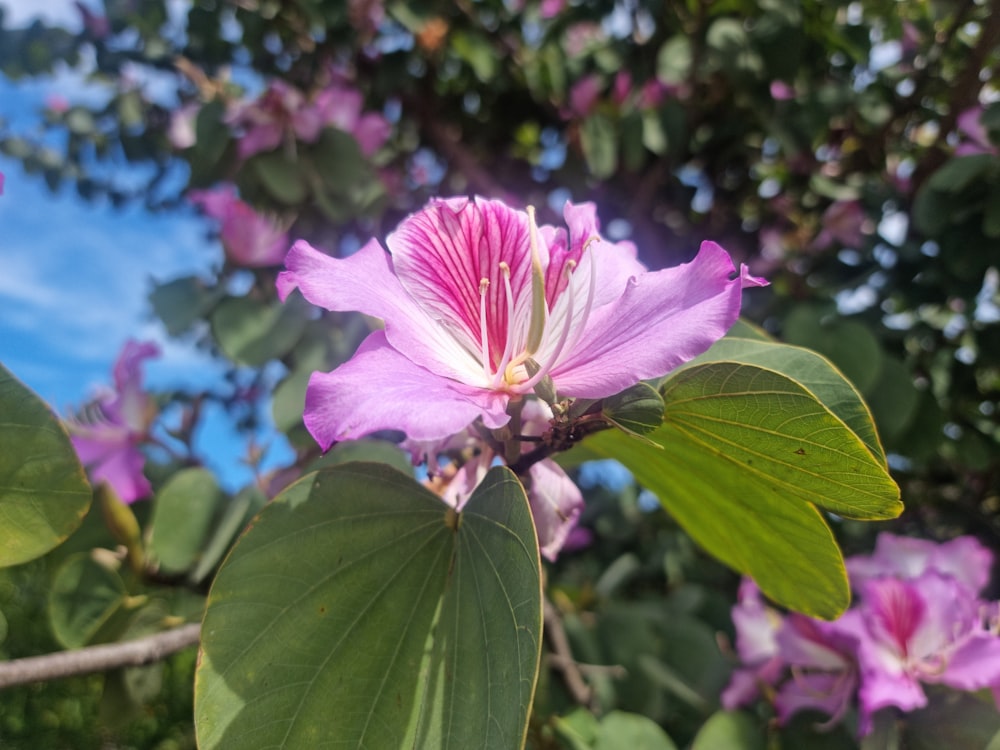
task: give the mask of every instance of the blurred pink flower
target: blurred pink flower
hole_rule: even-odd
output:
[[[990,140],[986,129],[982,123],[983,110],[981,106],[976,106],[965,110],[957,116],[956,126],[961,139],[955,150],[955,155],[962,156],[980,154],[999,154],[998,148]]]
[[[907,712],[925,706],[928,701],[920,683],[943,684],[960,690],[973,691],[1000,684],[1000,639],[984,626],[984,605],[952,577],[929,571],[917,577],[904,580],[893,577],[875,578],[862,584],[862,604],[848,612],[836,623],[839,629],[856,637],[859,642],[858,657],[861,669],[861,683],[859,693],[859,733],[865,735],[871,730],[873,713],[890,705]]]
[[[727,710],[733,710],[750,704],[760,697],[762,690],[770,690],[781,680],[785,665],[779,654],[777,635],[783,623],[781,614],[763,602],[759,589],[751,579],[745,577],[740,584],[737,604],[732,608],[731,615],[736,632],[736,649],[742,665],[733,671],[730,681],[721,694],[721,705]]]
[[[972,536],[964,536],[942,543],[883,532],[877,536],[875,549],[871,555],[853,556],[845,561],[852,585],[857,591],[870,580],[885,577],[894,577],[907,580],[916,578],[929,571],[949,576],[968,588],[971,594],[978,594],[988,583],[994,558],[993,553]]]
[[[785,82],[780,80],[773,80],[770,85],[770,93],[772,98],[777,101],[785,101],[794,99],[796,95],[794,88]]]
[[[84,28],[92,38],[100,40],[105,39],[110,33],[110,25],[106,16],[96,14],[87,7],[84,3],[79,0],[74,0],[74,4],[81,17]]]
[[[363,113],[363,98],[360,92],[337,83],[329,86],[318,94],[313,105],[323,126],[331,126],[354,135],[364,156],[371,156],[385,143],[391,133],[391,127],[382,115],[373,112]]]
[[[272,82],[258,100],[237,106],[227,117],[228,123],[244,131],[237,148],[240,158],[245,159],[257,153],[274,150],[288,137],[314,144],[325,127],[334,127],[354,135],[364,155],[371,156],[389,137],[390,125],[379,113],[362,113],[363,102],[361,93],[338,82],[320,92],[312,102],[301,91],[282,81],[277,80]]]
[[[160,355],[160,349],[153,343],[128,340],[118,358],[113,369],[114,390],[102,393],[92,402],[85,406],[80,416],[66,421],[73,445],[81,462],[87,467],[93,483],[107,481],[125,503],[130,503],[149,495],[152,488],[143,473],[145,458],[138,447],[145,440],[156,413],[155,404],[142,387],[142,361]]]
[[[566,5],[566,0],[541,0],[539,8],[540,17],[544,20],[548,20],[557,16],[562,12]]]
[[[274,80],[256,101],[238,104],[227,117],[227,123],[245,130],[238,143],[238,153],[241,159],[245,159],[257,153],[274,150],[283,142],[286,134],[306,142],[315,142],[323,126],[317,112],[309,106],[303,93],[283,80]]]
[[[855,200],[838,200],[831,204],[824,212],[821,218],[822,229],[813,241],[813,247],[820,249],[825,249],[836,243],[847,248],[858,248],[863,242],[865,236],[871,232],[871,222],[859,201]]]
[[[601,77],[597,74],[589,74],[575,82],[569,91],[569,107],[568,112],[564,112],[564,117],[585,117],[591,113],[596,105],[604,85]]]
[[[288,234],[275,221],[258,213],[249,205],[237,198],[234,187],[228,186],[209,191],[197,190],[189,193],[189,200],[206,214],[220,223],[220,238],[227,258],[235,265],[249,268],[279,265],[284,259],[289,246]]]
[[[60,114],[64,113],[69,109],[70,105],[68,101],[64,96],[57,94],[50,94],[45,101],[45,105],[47,109],[54,113]]]

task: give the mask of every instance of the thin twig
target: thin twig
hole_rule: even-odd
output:
[[[175,653],[198,643],[200,635],[200,623],[193,623],[175,629],[133,640],[110,644],[105,644],[61,652],[0,662],[0,689],[41,681],[94,673],[127,666],[143,666],[160,661]]]
[[[547,598],[544,603],[544,631],[553,652],[549,659],[550,665],[562,672],[565,684],[574,700],[581,705],[593,708],[591,702],[594,697],[592,689],[585,680],[579,666],[573,659],[568,639],[559,614],[554,605]]]

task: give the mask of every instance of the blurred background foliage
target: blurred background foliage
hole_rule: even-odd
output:
[[[1000,6],[991,0],[894,1],[697,0],[382,2],[378,0],[107,1],[81,6],[77,28],[0,25],[0,72],[15,81],[74,71],[89,94],[78,103],[53,99],[27,131],[0,122],[0,151],[55,190],[75,189],[84,200],[117,206],[140,202],[151,211],[188,210],[189,191],[235,184],[242,199],[281,229],[334,253],[349,253],[437,195],[474,193],[538,207],[541,221],[558,224],[564,200],[595,201],[608,238],[631,240],[651,268],[689,260],[703,238],[717,241],[772,285],[749,298],[746,316],[782,340],[824,353],[854,382],[870,405],[908,509],[893,528],[936,540],[970,532],[996,550],[1000,513],[1000,103],[994,81],[1000,59]],[[168,498],[178,469],[197,462],[183,449],[149,466],[157,510],[134,506],[154,558],[176,564],[114,583],[110,620],[75,634],[81,643],[118,638],[156,603],[160,618],[185,617],[198,605],[178,600],[177,588],[196,598],[239,527],[260,503],[319,456],[300,419],[308,373],[344,362],[369,328],[358,318],[279,306],[274,289],[275,265],[249,265],[229,248],[213,276],[177,278],[150,290],[151,307],[171,336],[185,337],[232,365],[226,387],[209,394],[159,393],[160,404],[185,414],[171,439],[188,447],[204,398],[218,399],[246,430],[257,426],[263,404],[299,455],[289,471],[260,476],[258,486],[229,499],[203,474],[185,476],[206,509],[198,519]],[[549,590],[577,658],[593,667],[593,707],[639,712],[661,724],[684,747],[714,711],[730,670],[734,576],[700,552],[662,510],[652,510],[631,478],[580,469],[589,504],[583,522],[595,541],[548,568]],[[167,661],[153,682],[112,675],[17,689],[0,695],[0,739],[4,747],[190,747],[191,654]],[[84,552],[121,542],[94,516],[69,544],[39,562],[0,573],[0,608],[7,622],[3,656],[24,656],[56,647],[42,620],[53,621],[52,582],[67,565],[101,566]],[[365,140],[357,111],[310,139],[297,136],[288,119],[279,145],[242,155],[240,109],[257,100],[273,81],[285,81],[310,103],[329,90],[353,93],[388,125],[382,138]],[[544,672],[530,741],[537,747],[584,747],[598,729],[574,724],[573,703],[556,670]],[[847,733],[819,735],[800,721],[767,747],[854,747]],[[879,526],[842,523],[834,528],[846,553],[868,550]],[[177,550],[158,514],[199,524],[196,546]],[[137,708],[125,724],[106,723],[112,700],[129,700]]]

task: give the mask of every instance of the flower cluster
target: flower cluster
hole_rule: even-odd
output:
[[[147,439],[149,429],[156,415],[156,405],[142,387],[142,364],[144,360],[160,355],[160,351],[155,343],[129,340],[125,345],[113,367],[114,389],[101,392],[77,417],[67,421],[72,443],[81,462],[85,465],[94,484],[105,480],[125,503],[129,503],[148,496],[151,492],[151,487],[143,472],[145,458],[138,446]]]
[[[283,300],[296,288],[311,302],[332,311],[358,311],[382,320],[385,327],[370,334],[351,360],[329,373],[313,373],[307,389],[304,422],[322,448],[382,430],[402,430],[419,449],[414,456],[432,463],[440,447],[470,438],[480,442],[443,494],[458,506],[495,460],[518,461],[525,438],[538,440],[549,425],[552,405],[570,399],[604,399],[645,379],[658,378],[702,352],[727,331],[739,314],[742,287],[765,283],[735,269],[726,251],[707,241],[691,263],[650,273],[637,259],[634,245],[602,240],[593,204],[565,205],[566,228],[536,224],[533,210],[519,211],[497,201],[458,197],[436,200],[404,221],[387,239],[388,253],[374,240],[346,259],[334,258],[300,240],[292,248],[276,284]],[[543,552],[553,557],[574,525],[582,501],[577,488],[553,462],[532,463],[527,481]]]
[[[189,200],[204,211],[206,215],[218,221],[220,237],[227,259],[237,266],[250,268],[273,266],[281,263],[288,249],[288,235],[275,221],[258,213],[250,206],[238,198],[233,187],[229,186],[210,190],[196,190],[189,193]]]
[[[356,139],[363,154],[369,157],[384,144],[390,134],[390,125],[381,114],[363,111],[363,99],[361,93],[340,83],[332,84],[310,99],[300,90],[280,80],[272,82],[257,100],[240,104],[232,110],[227,119],[230,124],[243,132],[238,145],[239,157],[245,159],[257,153],[274,150],[289,138],[313,144],[324,128],[331,127],[350,133]]]
[[[847,569],[857,597],[855,605],[835,622],[822,622],[795,613],[784,615],[764,603],[753,581],[744,580],[732,615],[737,634],[737,649],[741,662],[721,698],[727,710],[750,704],[763,695],[772,702],[780,724],[799,711],[810,708],[826,714],[834,724],[856,703],[860,736],[871,732],[875,712],[891,707],[907,713],[928,704],[922,684],[939,684],[966,691],[991,688],[1000,699],[1000,639],[997,634],[998,604],[984,601],[978,596],[988,582],[994,556],[972,537],[961,537],[943,544],[881,533],[873,555],[848,558]]]

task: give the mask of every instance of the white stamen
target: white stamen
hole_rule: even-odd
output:
[[[480,281],[480,320],[481,352],[482,364],[485,376],[489,378],[492,374],[490,369],[488,331],[486,315],[487,305],[486,300],[487,292],[490,282],[488,278],[483,277]]]
[[[564,294],[568,295],[565,321],[561,331],[559,339],[553,351],[545,363],[541,363],[538,372],[523,383],[519,384],[519,388],[530,389],[549,373],[559,358],[565,346],[573,327],[574,299],[573,285],[570,277],[576,266],[575,262],[571,260],[565,264],[564,271],[568,278],[568,282]]]
[[[504,279],[507,307],[507,339],[501,360],[496,369],[492,387],[497,388],[504,377],[506,368],[513,356],[513,352],[516,322],[514,318],[514,302],[510,279],[510,266],[504,261],[500,261],[499,266]]]

